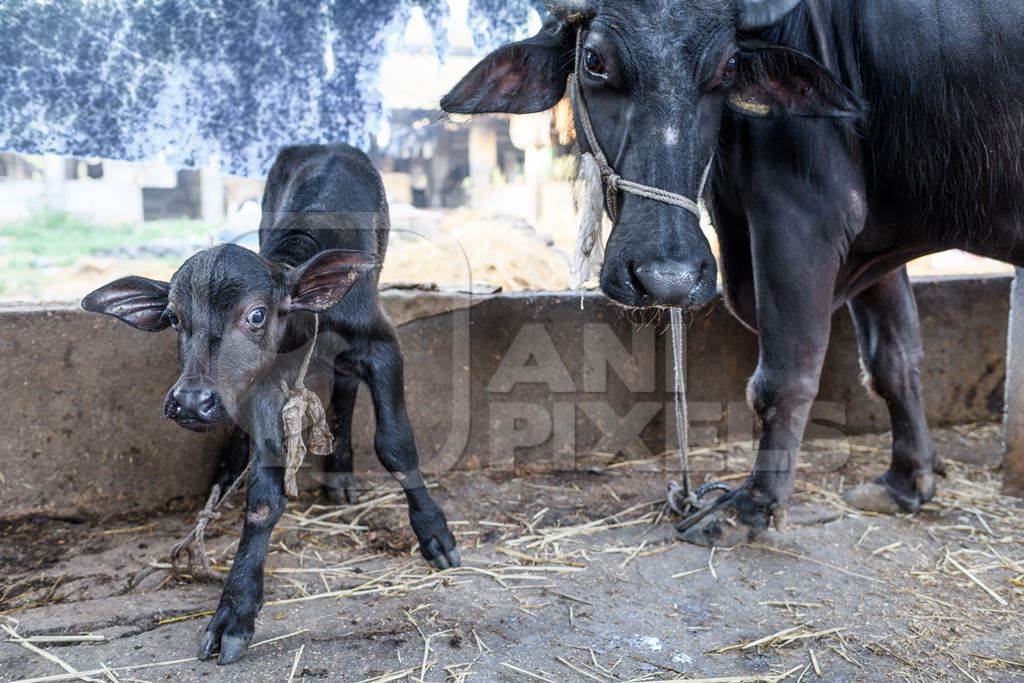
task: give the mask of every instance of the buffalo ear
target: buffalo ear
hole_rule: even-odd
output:
[[[87,311],[116,317],[134,328],[150,332],[160,331],[169,326],[170,322],[164,314],[168,303],[169,284],[137,276],[131,276],[116,280],[92,292],[82,300],[82,307]]]
[[[811,57],[795,50],[759,43],[749,42],[741,45],[735,82],[727,98],[727,105],[737,113],[760,118],[775,118],[787,116],[822,117],[860,117],[864,111],[861,101],[823,66]]]
[[[556,17],[549,17],[538,34],[528,39],[499,48],[481,61],[441,100],[440,105],[445,112],[463,114],[501,113],[524,114],[545,111],[555,106],[563,97],[574,62],[575,28]]]
[[[318,254],[291,272],[288,280],[290,301],[286,305],[286,310],[302,310],[324,312],[342,300],[360,278],[380,267],[382,261],[376,254],[345,250],[329,250]]]

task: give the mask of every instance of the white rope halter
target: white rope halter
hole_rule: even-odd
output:
[[[617,220],[618,216],[617,196],[620,191],[685,209],[700,220],[700,210],[696,201],[676,193],[624,179],[615,172],[604,153],[595,133],[582,90],[579,85],[579,75],[582,47],[583,28],[577,30],[574,68],[570,78],[570,98],[574,111],[578,113],[590,152],[596,162],[606,188],[607,209],[613,221]],[[712,166],[713,154],[704,171],[697,195],[698,201],[702,194]]]

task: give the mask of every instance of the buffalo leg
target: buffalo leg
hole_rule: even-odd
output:
[[[403,487],[406,493],[411,525],[418,540],[422,556],[434,566],[442,569],[459,565],[459,557],[455,547],[455,540],[448,527],[444,513],[429,494],[419,468],[419,458],[410,421],[405,407],[403,361],[399,345],[392,329],[388,328],[381,335],[366,343],[361,359],[366,381],[371,391],[376,419],[375,450],[383,466]]]
[[[936,488],[933,473],[942,470],[928,431],[921,390],[920,367],[923,355],[916,304],[906,269],[902,268],[888,275],[851,301],[848,305],[856,327],[866,384],[886,402],[890,413],[892,432],[892,460],[888,471],[875,482],[850,491],[846,498],[855,506],[882,512],[916,511],[933,496]]]
[[[216,612],[209,623],[201,639],[199,659],[206,660],[219,652],[218,664],[229,664],[241,658],[254,634],[256,617],[263,604],[264,566],[271,532],[283,513],[286,503],[283,480],[283,439],[280,416],[283,400],[279,396],[277,401],[268,401],[253,429],[253,466],[249,475],[245,517],[240,541],[234,563],[226,579]]]
[[[333,419],[332,429],[334,440],[334,449],[325,462],[326,481],[324,487],[324,492],[333,504],[338,505],[356,502],[356,495],[351,434],[353,413],[358,391],[358,382],[352,378],[342,374],[336,374],[332,385],[331,400]]]
[[[692,526],[685,519],[680,526],[685,540],[700,544],[730,545],[748,540],[765,529],[771,521],[782,524],[785,506],[794,488],[797,458],[812,404],[817,394],[821,371],[829,339],[834,287],[840,259],[833,246],[821,238],[827,233],[817,222],[780,210],[771,224],[751,231],[757,322],[759,333],[759,364],[748,386],[748,399],[763,428],[754,469],[743,485],[716,500],[716,511]]]

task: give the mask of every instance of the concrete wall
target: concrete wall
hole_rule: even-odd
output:
[[[646,325],[633,326],[626,313],[595,294],[579,295],[553,293],[477,296],[398,291],[385,293],[385,304],[399,328],[406,359],[407,399],[426,472],[438,475],[451,468],[560,469],[576,467],[583,454],[624,452],[628,457],[642,457],[671,447],[671,365],[664,320],[645,319]],[[178,498],[205,496],[222,436],[191,434],[161,417],[163,394],[177,377],[174,333],[146,334],[108,318],[89,315],[72,306],[0,309],[0,517],[89,515],[153,508]],[[930,421],[937,424],[999,420],[1002,407],[1005,344],[1010,280],[1007,276],[915,282],[927,357],[923,373]],[[744,402],[745,382],[756,365],[756,337],[740,326],[720,303],[690,321],[687,347],[693,441],[753,439],[753,419]],[[885,408],[860,387],[855,337],[848,316],[842,311],[836,317],[814,428],[834,434],[888,429]],[[372,453],[372,415],[366,391],[361,391],[354,426],[358,470],[379,471]],[[320,372],[313,385],[325,389],[328,378]]]

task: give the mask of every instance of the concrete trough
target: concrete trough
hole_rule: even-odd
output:
[[[531,293],[485,295],[396,290],[384,292],[385,305],[398,327],[406,359],[407,401],[426,472],[437,476],[448,470],[545,471],[575,469],[581,454],[599,452],[645,458],[673,446],[671,363],[665,319],[645,319],[642,326],[597,294]],[[155,509],[175,500],[206,495],[223,435],[195,435],[173,425],[161,415],[163,395],[178,374],[174,333],[146,334],[111,319],[90,315],[71,305],[0,308],[0,434],[0,518],[36,516],[79,517]],[[923,375],[929,420],[934,425],[998,421],[1002,416],[1010,277],[919,279],[915,284],[926,353]],[[733,319],[720,302],[690,321],[686,343],[693,443],[753,439],[753,418],[744,401],[745,383],[756,365],[756,337]],[[887,409],[862,389],[853,327],[844,311],[834,319],[833,336],[811,429],[818,436],[888,430]],[[358,469],[377,470],[372,448],[373,421],[366,390],[361,391],[354,427]],[[314,380],[322,391],[328,379],[321,372]]]

